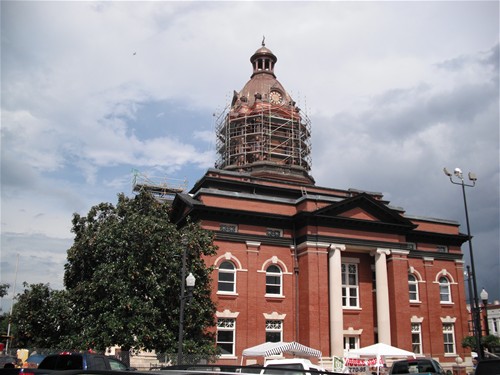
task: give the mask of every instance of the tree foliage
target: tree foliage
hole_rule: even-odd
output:
[[[71,316],[71,310],[68,301],[66,291],[56,290],[52,290],[48,284],[31,284],[23,283],[24,291],[16,296],[17,301],[13,307],[12,318],[14,330],[13,331],[16,341],[14,344],[19,347],[54,348],[62,348],[66,338],[72,334],[72,329],[67,323],[68,317]]]
[[[74,213],[72,230],[75,234],[74,244],[68,251],[64,280],[73,309],[70,326],[78,327],[79,334],[73,338],[72,346],[76,348],[102,350],[113,345],[118,345],[125,349],[141,349],[172,353],[177,351],[180,306],[181,272],[181,262],[183,251],[187,256],[187,272],[192,272],[196,278],[196,284],[192,299],[185,310],[184,352],[213,354],[215,350],[214,336],[207,329],[215,325],[214,317],[215,307],[210,297],[210,271],[202,260],[202,255],[213,255],[215,251],[212,234],[193,223],[189,223],[180,230],[170,220],[168,206],[156,200],[149,194],[142,193],[131,199],[119,193],[117,205],[102,203],[91,208],[86,217]]]
[[[0,284],[0,298],[2,298],[8,294],[8,290],[10,286],[8,283],[4,283]]]
[[[481,339],[481,346],[482,346],[489,349],[490,350],[494,347],[500,346],[500,338],[494,335],[489,334],[491,335],[482,336]],[[477,347],[477,341],[475,336],[467,336],[462,339],[462,347],[466,348],[470,348],[473,352],[474,351],[478,352]]]

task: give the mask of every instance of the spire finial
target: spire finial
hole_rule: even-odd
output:
[[[265,36],[263,36],[262,43],[263,48],[265,45]]]

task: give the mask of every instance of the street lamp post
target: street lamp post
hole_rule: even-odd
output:
[[[487,307],[488,305],[488,292],[483,288],[480,294],[480,297],[483,303],[484,310],[485,314],[484,316],[485,332],[486,336],[490,335],[489,334],[488,315]]]
[[[186,263],[187,251],[186,246],[183,251],[182,261],[181,278],[181,287],[180,304],[179,327],[178,351],[177,356],[177,364],[179,365],[182,363],[183,351],[184,323],[184,314],[186,301],[192,297],[192,292],[194,288],[196,280],[193,274],[191,272],[186,278]],[[186,286],[187,288],[187,296],[186,293]]]
[[[465,187],[474,187],[478,177],[473,173],[469,172],[468,177],[471,182],[470,184],[466,184],[463,177],[463,174],[460,168],[455,168],[454,173],[453,174],[444,167],[443,171],[449,178],[451,183],[458,185],[461,185],[462,189],[465,212],[470,258],[472,273],[469,277],[472,276],[473,286],[473,304],[471,304],[471,311],[473,315],[474,324],[474,331],[476,339],[477,353],[479,360],[483,358],[481,346],[481,333],[479,303],[478,298],[476,276],[474,261],[472,242],[468,212],[467,202],[466,198]],[[459,180],[460,181],[454,181],[454,176]]]

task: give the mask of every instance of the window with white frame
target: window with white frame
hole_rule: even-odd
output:
[[[409,296],[409,300],[412,301],[419,301],[419,297],[418,280],[416,276],[412,274],[408,274],[408,278]]]
[[[452,323],[443,323],[443,331],[444,349],[444,353],[447,354],[455,354],[455,343],[454,324]]]
[[[281,320],[266,320],[266,342],[280,342],[284,340],[282,340],[283,334],[283,321]]]
[[[225,261],[220,264],[218,274],[218,292],[227,293],[236,293],[236,271],[235,267],[233,263],[229,261]]]
[[[359,347],[359,336],[345,336],[343,337],[344,349],[348,350],[349,349],[358,349]]]
[[[236,320],[231,318],[219,318],[217,322],[217,346],[220,350],[221,356],[234,356],[235,352],[235,326]]]
[[[282,295],[282,273],[279,267],[275,265],[270,265],[266,270],[266,295]]]
[[[422,355],[423,351],[422,350],[422,338],[421,327],[421,323],[413,323],[411,324],[412,344],[412,349],[413,353],[420,355]]]
[[[447,303],[452,302],[451,297],[450,281],[445,277],[443,276],[439,278],[439,282],[440,298],[441,303]]]
[[[358,269],[357,264],[351,263],[343,263],[341,267],[342,271],[342,303],[343,307],[359,307],[358,284]]]

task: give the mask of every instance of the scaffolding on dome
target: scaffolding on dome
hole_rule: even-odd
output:
[[[311,123],[308,117],[293,110],[286,109],[282,106],[276,106],[265,103],[261,108],[252,110],[247,114],[233,114],[230,110],[226,110],[216,118],[216,129],[217,135],[216,146],[218,157],[215,168],[239,170],[259,162],[266,162],[286,166],[298,166],[309,172],[311,168],[311,148],[310,135]]]
[[[187,180],[175,179],[163,177],[145,176],[147,175],[141,173],[137,170],[133,170],[133,192],[137,194],[144,191],[149,193],[158,200],[167,201],[172,201],[177,193],[181,193],[187,191]]]

